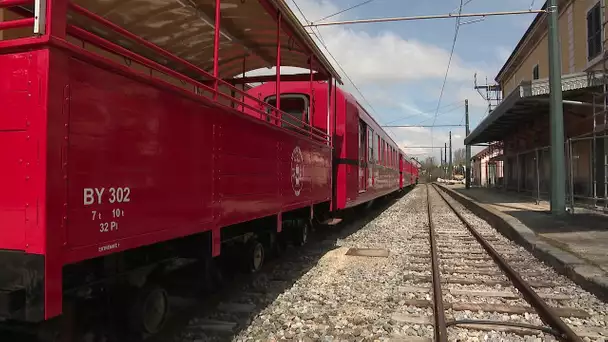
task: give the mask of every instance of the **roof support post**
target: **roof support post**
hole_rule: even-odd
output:
[[[242,68],[243,66],[242,73],[242,78],[245,79],[246,75],[246,60],[247,56],[244,56],[243,59]],[[243,83],[241,87],[241,89],[244,93],[245,91],[246,83]],[[243,102],[245,102],[246,98],[243,94],[241,97]],[[245,111],[245,107],[243,104],[241,107],[241,111],[243,112]]]
[[[551,199],[550,203],[551,213],[555,215],[561,215],[565,214],[565,168],[564,145],[564,134],[563,111],[561,79],[561,63],[558,21],[558,8],[556,0],[548,0],[547,6],[548,14],[548,30],[549,62],[550,104],[551,150]]]
[[[449,158],[448,171],[449,179],[452,179],[453,177],[453,165],[452,154],[453,156],[452,149],[452,135],[450,130],[449,132]]]
[[[469,189],[471,185],[471,145],[466,145],[465,156],[465,185],[466,189]],[[465,136],[469,136],[470,132],[469,121],[469,110],[468,99],[465,99],[465,129],[466,133]]]
[[[328,102],[327,113],[327,127],[326,125],[327,133],[328,145],[333,146],[332,128],[330,128],[331,118],[332,115],[335,115],[335,109],[334,104],[336,100],[335,97],[335,92],[333,88],[335,84],[331,75],[327,81],[328,83]]]
[[[40,11],[44,10],[44,18],[38,16],[39,24],[44,26],[47,28],[41,27],[39,28],[45,31],[43,32],[36,33],[40,35],[48,34],[60,38],[65,39],[67,27],[67,20],[68,0],[48,0],[43,1],[35,1],[35,5],[38,9],[36,14],[40,16],[43,15]],[[44,6],[44,9],[41,6]]]
[[[276,55],[276,84],[275,82],[276,90],[276,108],[280,111],[277,111],[277,125],[280,125],[281,121],[280,104],[280,78],[281,74],[280,70],[281,60],[281,43],[280,39],[281,33],[281,23],[282,19],[281,12],[277,10],[277,18],[276,41],[277,48]]]
[[[218,100],[219,84],[219,52],[220,34],[221,4],[221,0],[215,0],[215,10],[214,33],[214,58],[213,65],[214,87],[214,100]]]
[[[313,123],[314,109],[313,105],[314,103],[313,84],[314,80],[313,69],[313,60],[314,56],[310,55],[309,59],[310,79],[310,95],[308,113],[308,119],[310,127],[310,132],[312,138]]]

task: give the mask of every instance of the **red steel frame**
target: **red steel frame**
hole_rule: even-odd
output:
[[[135,35],[90,11],[67,0],[46,0],[46,14],[44,24],[44,33],[30,37],[0,41],[0,48],[3,52],[18,51],[26,51],[37,46],[49,45],[78,55],[88,61],[95,63],[114,64],[95,54],[69,43],[66,39],[68,34],[110,51],[131,59],[148,67],[181,80],[213,94],[213,100],[218,101],[220,97],[227,99],[241,106],[242,110],[249,109],[265,115],[268,108],[277,126],[284,122],[295,127],[302,135],[325,145],[332,146],[331,129],[328,124],[327,133],[312,125],[312,110],[310,123],[302,122],[304,129],[283,120],[279,95],[275,107],[261,101],[219,77],[220,0],[216,0],[214,36],[214,52],[213,75],[157,46]],[[136,43],[211,80],[214,87],[209,86],[121,47],[109,41],[83,29],[67,23],[68,10],[82,15]],[[55,256],[61,255],[60,247],[68,240],[64,234],[47,234],[45,246],[30,246],[47,256],[45,268],[45,319],[60,315],[62,307],[62,282],[61,278],[63,263],[67,261]],[[67,83],[67,74],[46,80],[53,94],[41,94],[40,104],[44,107],[53,108],[68,115],[69,88],[62,86]],[[60,226],[65,228],[67,224],[67,193],[60,192],[56,193],[48,193],[49,199],[48,207],[42,208],[39,214],[50,222],[60,222]],[[137,78],[168,87],[190,98],[200,98],[198,94],[191,93],[148,75],[142,74],[119,65],[112,65],[112,71],[122,74],[134,74]],[[280,8],[276,15],[277,29],[276,93],[280,94],[281,32],[293,34],[283,21]],[[65,139],[49,140],[47,148],[60,150],[62,162],[67,165],[66,155],[67,151],[68,128],[65,124],[64,131],[53,133],[65,135]],[[33,26],[36,22],[37,18],[27,18],[0,23],[0,30]],[[47,48],[40,56],[47,59],[48,68],[56,68],[67,69],[66,61],[52,56]],[[33,4],[32,0],[0,0],[0,8],[8,8],[16,6]],[[213,230],[213,255],[219,255],[219,234]],[[334,113],[335,102],[330,85],[328,107],[328,116]],[[310,58],[310,89],[315,78],[312,71],[314,53],[307,47]],[[243,99],[222,93],[219,86],[225,86]],[[61,172],[67,189],[67,167],[60,170],[54,170],[53,173]],[[267,0],[258,0],[268,11],[274,7]],[[42,169],[46,169],[46,157],[39,162]],[[258,106],[249,104],[244,99],[256,101]],[[61,101],[53,95],[62,92]],[[57,118],[53,120],[64,120],[67,118]],[[333,80],[329,77],[329,82],[333,84]]]
[[[47,0],[46,8],[47,12],[45,34],[37,37],[20,38],[11,40],[0,41],[0,48],[17,47],[23,47],[29,45],[37,45],[49,43],[58,47],[72,49],[76,48],[65,40],[67,33],[138,62],[146,66],[169,75],[196,86],[213,94],[213,99],[216,101],[221,97],[239,105],[264,114],[263,109],[268,108],[271,112],[276,124],[280,125],[283,121],[282,117],[283,113],[280,109],[280,98],[277,99],[276,107],[265,103],[260,103],[260,108],[253,107],[238,98],[219,92],[219,86],[224,86],[244,98],[248,97],[257,100],[244,91],[221,79],[219,73],[219,41],[221,25],[220,21],[221,17],[220,8],[221,0],[215,0],[216,4],[214,31],[214,52],[213,75],[187,61],[137,36],[104,18],[80,6],[65,0]],[[67,10],[71,10],[108,28],[116,33],[145,47],[162,56],[182,65],[206,78],[213,79],[213,87],[196,81],[189,77],[134,53],[122,47],[74,25],[67,24]],[[277,25],[276,34],[277,53],[276,68],[276,92],[280,94],[280,76],[281,50],[280,38],[282,30],[290,35],[292,31],[284,27],[279,10],[276,16]],[[0,30],[32,26],[35,21],[34,17],[9,21],[0,22]],[[0,8],[8,8],[23,5],[30,5],[35,1],[29,0],[0,0]],[[308,127],[310,137],[324,141],[331,145],[331,137],[326,133],[312,127]],[[268,10],[273,7],[266,0],[258,0]],[[293,125],[287,121],[287,125]],[[309,125],[304,121],[305,126]],[[313,56],[311,51],[309,56]]]

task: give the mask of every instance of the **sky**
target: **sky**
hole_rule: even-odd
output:
[[[356,88],[344,77],[344,88],[355,95],[363,106],[383,125],[429,125],[434,124],[455,125],[464,124],[464,100],[469,99],[470,123],[472,131],[487,114],[487,103],[474,88],[474,77],[476,73],[480,84],[491,83],[533,19],[535,14],[489,17],[484,20],[460,26],[448,76],[440,102],[440,96],[454,36],[456,19],[446,19],[320,27],[313,30],[328,48],[329,54],[314,35],[313,37],[327,57],[339,69],[338,64],[355,84]],[[332,21],[384,17],[442,14],[457,11],[461,0],[373,0],[372,2],[335,16],[326,21]],[[422,149],[413,147],[428,146],[443,146],[451,129],[453,149],[462,148],[465,135],[464,127],[436,127],[432,129],[423,127],[396,128],[386,128],[391,136],[407,154],[421,160],[430,155],[440,160],[440,149]],[[302,22],[315,21],[364,1],[360,0],[295,0],[306,19],[302,15],[292,0],[285,0]],[[521,0],[466,0],[463,13],[504,11],[538,9],[543,5],[543,1]],[[483,148],[473,146],[473,154]],[[462,22],[471,21],[465,17]],[[337,61],[333,61],[330,52]]]

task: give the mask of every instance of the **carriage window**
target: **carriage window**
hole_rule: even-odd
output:
[[[305,123],[309,123],[308,116],[308,99],[305,95],[290,94],[281,96],[280,110],[289,115],[283,115],[283,119],[281,126],[288,129],[301,132],[295,127],[304,128]],[[276,96],[272,96],[265,101],[276,108]],[[269,112],[270,108],[266,111]]]

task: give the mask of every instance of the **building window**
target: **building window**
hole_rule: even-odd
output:
[[[533,80],[538,80],[539,78],[539,66],[538,64],[534,66],[533,71]]]
[[[602,29],[600,3],[598,2],[587,14],[587,38],[588,56],[588,60],[591,60],[596,57],[601,53],[602,49],[602,36],[601,27]]]

